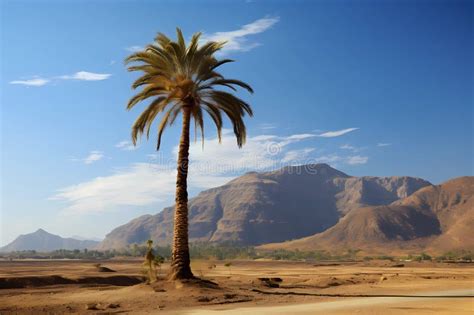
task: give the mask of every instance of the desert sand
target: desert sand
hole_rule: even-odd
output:
[[[152,285],[144,284],[140,260],[117,260],[101,261],[101,268],[97,268],[96,261],[81,261],[69,260],[47,261],[21,260],[21,261],[0,261],[0,314],[90,313],[177,314],[201,315],[207,314],[374,314],[471,314],[474,310],[474,265],[466,263],[400,262],[381,261],[359,262],[329,262],[233,261],[227,268],[224,261],[193,261],[192,265],[195,275],[210,282],[169,283],[162,279],[169,266],[163,265],[160,279]]]

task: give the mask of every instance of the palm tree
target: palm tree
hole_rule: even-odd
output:
[[[157,150],[159,150],[163,132],[167,126],[172,125],[179,114],[182,114],[182,129],[179,147],[176,188],[173,246],[169,279],[188,279],[194,277],[191,271],[188,242],[188,205],[187,182],[189,149],[190,125],[193,118],[195,125],[195,134],[199,131],[204,142],[204,122],[203,113],[206,112],[217,127],[217,134],[219,142],[221,141],[221,131],[223,124],[222,113],[226,115],[232,124],[239,149],[246,141],[246,129],[242,118],[247,114],[252,117],[252,109],[248,104],[231,93],[218,89],[222,87],[236,91],[236,87],[241,87],[253,94],[252,88],[247,84],[238,80],[225,78],[216,71],[219,66],[234,61],[229,59],[217,60],[215,54],[224,46],[224,42],[209,42],[199,45],[200,33],[194,34],[187,47],[181,30],[177,28],[177,41],[173,41],[163,34],[159,32],[153,43],[142,50],[131,55],[124,61],[128,64],[138,62],[127,69],[131,71],[140,71],[144,74],[133,83],[132,88],[144,87],[140,92],[130,99],[127,106],[127,110],[132,109],[139,102],[150,99],[150,103],[133,124],[132,131],[132,141],[135,146],[138,138],[145,133],[149,139],[151,124],[160,113],[162,117],[158,126],[157,137]]]

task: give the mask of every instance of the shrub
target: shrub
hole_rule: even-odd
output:
[[[157,273],[156,266],[160,267],[160,273],[161,271],[161,264],[164,260],[159,256],[155,256],[153,248],[153,241],[148,239],[147,244],[147,251],[145,257],[145,262],[144,260],[143,265],[145,268],[144,273],[147,277],[147,283],[152,283],[157,281]]]

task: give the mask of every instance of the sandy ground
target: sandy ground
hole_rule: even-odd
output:
[[[102,272],[95,267],[95,261],[35,261],[23,260],[10,262],[0,260],[0,314],[52,314],[75,313],[102,314],[124,313],[143,314],[186,314],[193,315],[216,314],[346,314],[472,314],[474,310],[474,264],[458,264],[403,262],[403,267],[391,262],[383,261],[352,263],[315,263],[268,261],[233,261],[230,267],[225,267],[223,261],[194,261],[192,267],[195,275],[215,283],[201,282],[171,283],[161,280],[151,285],[142,284],[141,262],[137,260],[119,260],[101,261],[102,265],[116,272]],[[166,273],[168,267],[163,265],[162,276]]]

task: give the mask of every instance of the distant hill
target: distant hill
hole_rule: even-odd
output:
[[[422,179],[410,177],[352,177],[325,164],[315,164],[302,166],[286,167],[278,171],[261,173],[251,172],[237,178],[222,186],[204,191],[189,201],[189,231],[190,241],[206,241],[219,243],[228,241],[251,245],[255,245],[305,237],[325,230],[335,225],[341,218],[355,209],[366,206],[386,205],[410,195],[421,188],[432,184]],[[111,231],[99,245],[99,249],[121,248],[133,243],[142,243],[149,239],[153,239],[157,245],[171,245],[174,207],[168,207],[158,214],[141,216]]]
[[[0,249],[1,252],[7,252],[27,250],[35,250],[41,252],[46,252],[61,249],[66,249],[70,250],[87,248],[92,249],[100,242],[89,240],[79,240],[72,238],[65,238],[49,233],[42,229],[38,229],[36,232],[19,236],[14,241]]]
[[[357,248],[372,252],[391,252],[408,249],[438,253],[450,250],[463,249],[474,250],[474,240],[472,236],[474,225],[474,177],[461,177],[446,182],[440,185],[425,187],[407,197],[385,206],[376,206],[364,207],[351,211],[334,226],[323,232],[297,240],[260,246],[264,249],[297,249],[304,250]]]

